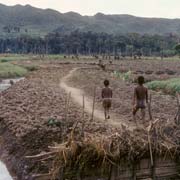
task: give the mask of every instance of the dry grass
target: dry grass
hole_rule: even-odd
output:
[[[155,154],[165,159],[170,157],[174,161],[179,156],[180,140],[180,127],[173,123],[168,122],[163,122],[163,124],[161,120],[156,120],[151,123],[147,129],[139,128],[136,129],[132,132],[124,127],[122,128],[121,132],[118,132],[108,137],[106,136],[100,138],[94,137],[95,138],[89,137],[80,138],[76,136],[71,132],[69,140],[62,144],[58,145],[54,147],[50,147],[50,154],[49,158],[46,158],[48,165],[50,162],[51,167],[49,172],[53,179],[55,179],[63,173],[63,176],[72,176],[78,173],[80,173],[83,177],[87,172],[91,172],[97,168],[101,170],[101,175],[107,175],[111,166],[115,166],[119,165],[124,162],[134,164],[144,158],[150,158],[150,151],[152,150],[153,157]],[[38,160],[43,162],[45,162],[43,157]],[[69,172],[77,172],[74,174]],[[151,150],[149,149],[151,144]]]

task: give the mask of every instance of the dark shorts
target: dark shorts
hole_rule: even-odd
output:
[[[145,102],[143,101],[137,101],[137,102],[133,110],[133,115],[135,115],[138,110],[141,109],[141,110],[145,110],[146,106],[145,107]]]
[[[138,100],[136,105],[136,109],[145,109],[146,108],[144,100]]]
[[[111,108],[112,102],[110,99],[106,99],[104,100],[103,101],[103,107],[107,109]]]

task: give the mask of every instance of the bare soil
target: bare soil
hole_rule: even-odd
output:
[[[126,82],[119,78],[113,76],[113,70],[126,72],[132,70],[134,77],[142,73],[138,72],[143,69],[143,74],[148,71],[153,71],[153,76],[158,79],[170,77],[175,77],[180,75],[178,62],[152,62],[141,61],[143,62],[125,61],[117,62],[116,65],[108,66],[108,71],[101,71],[95,63],[83,62],[77,64],[53,62],[38,62],[38,70],[30,73],[25,79],[17,83],[7,90],[0,93],[0,107],[1,111],[0,118],[0,124],[1,148],[1,154],[7,153],[5,159],[12,172],[16,174],[18,180],[31,179],[33,174],[43,173],[47,173],[50,168],[46,165],[42,166],[39,162],[26,160],[25,156],[37,154],[48,150],[48,146],[63,142],[69,138],[69,134],[76,123],[78,122],[76,133],[81,137],[80,133],[82,129],[83,124],[85,124],[84,131],[85,135],[95,139],[110,135],[121,131],[121,125],[124,124],[130,128],[136,124],[132,120],[132,95],[135,84],[130,82]],[[151,92],[152,96],[152,105],[153,117],[172,121],[176,112],[176,102],[175,97],[155,92]],[[106,78],[110,79],[114,94],[111,121],[104,122],[100,93],[103,86],[103,80]],[[91,117],[93,90],[96,86],[96,104],[95,119],[92,123]],[[86,100],[86,111],[84,121],[82,119],[82,94],[85,94]],[[70,105],[66,116],[66,102],[68,95],[68,91],[72,91]],[[172,75],[165,73],[163,76],[157,75],[157,71],[164,71],[168,68],[171,71],[177,72]],[[146,76],[152,76],[146,73]],[[147,117],[147,125],[148,123],[148,115]],[[27,62],[29,64],[34,62]],[[139,124],[143,124],[141,121]]]
[[[124,119],[127,123],[132,120],[132,109],[133,91],[136,84],[135,84],[131,82],[125,82],[122,78],[116,77],[113,75],[112,71],[103,71],[99,69],[90,68],[88,69],[79,69],[69,80],[69,85],[81,89],[85,90],[84,91],[87,95],[88,96],[92,98],[93,96],[93,90],[95,86],[97,90],[96,93],[96,102],[97,102],[96,106],[98,107],[102,107],[101,94],[101,90],[103,87],[103,82],[105,79],[109,79],[111,84],[112,85],[110,85],[113,90],[113,101],[112,112],[117,115],[118,115],[119,119]],[[177,109],[176,98],[172,96],[163,94],[164,93],[151,91],[149,92],[152,96],[152,108],[153,116],[155,119],[159,118],[164,119],[168,119],[173,120],[174,117],[177,111]],[[148,111],[147,113],[146,119],[148,122]],[[135,75],[136,78],[139,75]]]
[[[111,119],[107,121],[105,120],[104,113],[102,109],[97,107],[97,105],[94,109],[94,113],[93,110],[93,98],[90,98],[86,96],[84,91],[80,89],[72,87],[67,85],[68,80],[73,77],[78,69],[79,68],[74,68],[74,69],[70,71],[68,75],[63,78],[60,83],[60,87],[66,91],[66,92],[71,94],[71,96],[75,102],[81,106],[83,106],[83,95],[84,97],[84,109],[89,115],[93,115],[90,117],[97,119],[95,120],[99,120],[104,123],[107,123],[114,126],[122,128],[121,127],[122,124],[126,125],[129,123],[123,123],[122,119],[117,118],[116,115],[116,114],[111,115]],[[131,129],[135,126],[133,124],[129,124],[130,125],[129,129],[130,127]]]

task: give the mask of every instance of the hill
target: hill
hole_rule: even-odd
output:
[[[180,34],[180,19],[174,19],[152,18],[147,18],[137,17],[129,15],[107,15],[100,13],[93,16],[83,16],[75,12],[61,13],[57,11],[49,9],[42,9],[33,7],[29,5],[24,6],[20,5],[12,6],[7,6],[0,3],[0,32],[1,36],[16,36],[20,34],[29,34],[38,36],[40,35],[42,36],[48,33],[54,31],[63,32],[70,32],[79,29],[80,31],[84,31],[103,32],[112,34],[129,33],[133,33],[146,34],[144,33],[153,34],[165,34],[167,33]]]

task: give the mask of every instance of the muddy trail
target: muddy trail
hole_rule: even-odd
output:
[[[121,77],[117,76],[111,71],[103,71],[100,69],[88,68],[90,69],[81,69],[75,72],[73,76],[69,80],[68,84],[76,88],[81,89],[85,92],[88,97],[93,97],[93,86],[97,87],[96,98],[96,103],[98,107],[101,107],[101,90],[103,87],[103,83],[104,79],[110,80],[110,85],[113,90],[113,100],[111,112],[121,119],[125,120],[125,123],[129,124],[133,123],[132,118],[132,109],[133,89],[137,86],[131,79],[135,78],[139,75],[132,75],[133,77],[129,76],[129,80],[125,80]],[[169,120],[173,121],[174,117],[177,112],[177,104],[176,99],[174,96],[155,91],[149,90],[149,96],[151,93],[152,100],[151,104],[153,117],[154,120],[159,119]],[[148,126],[150,120],[149,115],[148,108],[146,108],[146,119],[144,123],[140,118],[140,110],[137,115],[137,122],[138,126],[143,124],[144,126]]]
[[[60,80],[60,88],[61,88],[67,92],[69,95],[69,92],[74,102],[78,104],[79,106],[83,106],[83,95],[84,97],[84,111],[91,115],[93,110],[93,99],[85,95],[85,92],[82,90],[68,85],[68,80],[75,74],[77,70],[82,69],[86,69],[84,68],[73,68],[65,77]],[[127,127],[129,130],[133,130],[135,128],[135,124],[130,122],[124,122],[123,117],[118,117],[117,114],[113,113],[111,113],[111,119],[109,120],[105,120],[104,116],[104,112],[99,108],[98,109],[97,104],[94,111],[94,118],[99,121],[102,122],[104,122],[112,126],[114,126],[117,128],[121,128],[122,126],[122,125]]]

